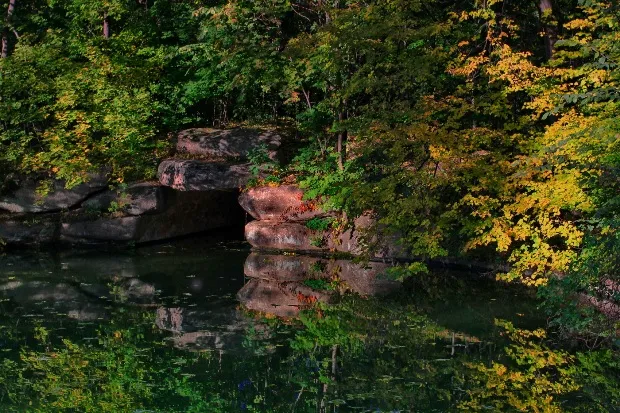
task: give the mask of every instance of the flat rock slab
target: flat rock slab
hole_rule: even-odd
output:
[[[285,221],[305,221],[313,218],[326,216],[330,214],[322,212],[312,201],[303,201],[304,192],[295,185],[283,185],[275,187],[267,186],[252,188],[242,193],[239,198],[239,202],[246,212],[254,218],[258,220]]]
[[[82,209],[64,213],[56,213],[15,217],[11,214],[0,219],[0,240],[10,246],[22,246],[59,243],[76,244],[127,243],[133,242],[137,244],[174,238],[219,228],[239,226],[244,219],[243,211],[237,203],[237,193],[222,191],[192,192],[181,192],[166,188],[169,192],[166,196],[166,207],[163,211],[134,216],[130,215],[100,214]]]
[[[176,148],[179,153],[185,153],[193,155],[215,158],[226,158],[247,159],[250,152],[254,149],[264,147],[268,155],[271,159],[275,159],[277,149],[281,144],[281,138],[276,132],[249,128],[237,128],[225,130],[206,128],[195,128],[186,130],[180,132],[178,136]]]
[[[41,186],[41,181],[31,177],[23,177],[12,179],[11,182],[4,184],[9,188],[4,194],[0,195],[0,210],[4,210],[15,213],[30,213],[51,212],[71,208],[79,204],[91,195],[106,188],[108,183],[106,173],[100,173],[98,174],[92,174],[88,182],[74,187],[70,189],[65,189],[65,182],[57,180],[52,181],[52,187],[50,192],[46,196],[42,196],[37,193],[37,189]]]
[[[159,165],[158,172],[159,182],[163,185],[181,191],[233,190],[245,186],[251,178],[249,164],[237,164],[217,163],[195,160],[181,160],[169,159],[164,161]]]
[[[117,210],[132,216],[151,214],[162,212],[169,206],[169,201],[171,189],[162,185],[157,182],[143,182],[130,185],[125,189],[109,190],[96,195],[83,202],[81,206],[87,209],[100,212],[106,212],[116,208]]]

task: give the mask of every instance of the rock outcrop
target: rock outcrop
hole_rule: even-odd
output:
[[[257,148],[264,148],[271,159],[275,159],[277,151],[281,144],[281,137],[276,133],[272,131],[249,128],[237,128],[226,130],[221,130],[209,128],[195,128],[182,131],[178,135],[176,148],[178,153],[182,153],[210,158],[221,158],[240,159],[247,160],[249,152]]]
[[[0,240],[4,243],[10,245],[30,245],[49,244],[57,240],[59,233],[60,214],[53,214],[49,216],[21,216],[17,217],[7,216],[0,218]]]
[[[255,248],[262,250],[307,251],[322,251],[326,249],[324,247],[323,232],[315,232],[311,230],[303,223],[282,222],[273,220],[267,221],[253,221],[247,224],[245,230],[245,236],[247,241]]]
[[[323,227],[330,227],[329,222],[320,220],[336,220],[340,217],[335,213],[324,213],[313,202],[303,200],[303,191],[294,185],[284,185],[277,187],[265,186],[251,189],[242,193],[239,198],[239,202],[246,212],[257,220],[246,224],[245,233],[247,241],[255,248],[261,250],[277,250],[322,253],[336,252],[357,255],[364,255],[371,251],[371,258],[380,259],[406,259],[410,258],[404,249],[398,247],[397,240],[384,234],[378,234],[375,218],[369,213],[359,216],[345,230],[319,229]]]
[[[192,129],[179,133],[177,144],[180,159],[165,159],[158,168],[158,181],[132,183],[123,188],[109,190],[107,174],[93,174],[88,182],[66,190],[64,181],[53,181],[47,196],[40,196],[37,191],[43,182],[32,177],[13,178],[1,184],[0,213],[4,210],[6,214],[0,216],[0,242],[11,245],[27,245],[60,243],[81,244],[118,243],[144,243],[168,239],[225,227],[239,226],[245,219],[237,200],[239,188],[246,185],[251,178],[250,167],[247,161],[252,150],[261,146],[273,159],[282,140],[275,132],[244,128],[230,130]]]
[[[107,212],[111,210],[119,210],[128,215],[135,216],[159,213],[164,211],[168,206],[168,202],[172,195],[172,191],[168,188],[157,183],[149,182],[133,183],[124,189],[108,190],[98,194],[88,199],[81,204],[82,208],[89,210],[100,212]]]
[[[283,185],[282,186],[272,187],[267,186],[252,188],[242,193],[239,198],[239,202],[243,209],[256,220],[285,222],[296,221],[306,221],[318,217],[324,217],[330,215],[317,208],[314,202],[303,200],[304,193],[297,185]]]
[[[164,160],[158,168],[158,177],[161,184],[182,191],[236,190],[246,185],[252,176],[250,166],[247,162],[252,151],[259,148],[266,150],[269,157],[274,160],[282,140],[276,132],[249,128],[238,128],[227,130],[219,130],[207,128],[196,128],[180,132],[177,139],[177,151],[180,157]]]
[[[366,250],[369,226],[363,225],[356,225],[342,232],[327,230],[311,230],[304,222],[253,221],[246,225],[245,233],[247,241],[254,247],[261,250],[277,250],[311,252],[337,252],[355,255],[363,255]],[[391,250],[384,247],[375,252],[374,258],[398,257],[395,249]],[[359,224],[365,223],[369,220],[364,217],[355,221]]]
[[[7,217],[0,221],[0,239],[11,245],[26,245],[58,243],[79,244],[118,243],[143,243],[168,239],[219,228],[236,226],[244,219],[242,211],[237,205],[236,194],[218,191],[196,192],[178,192],[155,184],[151,186],[139,185],[140,191],[133,191],[127,209],[120,203],[116,212],[92,211],[93,204],[69,212],[29,216]],[[98,200],[98,206],[107,204]],[[135,215],[139,211],[143,211],[142,215]],[[113,195],[105,194],[107,198]]]

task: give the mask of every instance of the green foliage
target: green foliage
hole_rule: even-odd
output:
[[[303,284],[315,290],[335,291],[338,287],[338,283],[327,279],[319,278],[309,279],[304,280]]]
[[[540,294],[545,300],[545,307],[552,319],[552,324],[568,336],[578,334],[584,337],[594,345],[601,345],[601,339],[608,341],[617,338],[618,321],[615,316],[614,306],[620,305],[620,296],[617,286],[619,281],[620,261],[620,229],[617,221],[601,218],[588,223],[589,230],[584,242],[584,247],[578,259],[565,276],[553,279],[548,285],[540,290]],[[602,303],[612,312],[606,314],[591,306],[582,305],[585,297],[591,297]],[[575,299],[578,295],[582,299]]]
[[[306,222],[306,227],[312,230],[317,231],[326,231],[330,229],[334,223],[335,218],[331,217],[322,218],[318,217],[315,217]]]
[[[388,269],[386,275],[388,278],[400,281],[403,281],[411,277],[423,274],[428,274],[429,272],[428,266],[422,262],[414,262],[406,265],[396,265]]]
[[[109,168],[117,181],[154,176],[158,153],[165,149],[166,141],[156,139],[173,119],[161,120],[170,114],[165,97],[160,94],[161,88],[166,86],[165,67],[171,63],[167,47],[159,42],[158,33],[164,21],[154,14],[156,9],[148,10],[124,1],[108,2],[74,0],[67,2],[53,2],[35,5],[37,13],[51,15],[50,21],[39,21],[43,35],[24,33],[15,47],[11,57],[0,61],[0,92],[3,97],[0,109],[0,162],[15,170],[28,173],[38,172],[66,180],[69,187],[87,181],[89,172]],[[101,39],[101,27],[104,11],[112,21],[112,35],[110,39]]]
[[[254,148],[251,149],[248,154],[248,158],[250,165],[250,170],[252,177],[247,186],[249,188],[262,185],[276,185],[280,183],[278,163],[270,157],[267,145],[262,144]]]

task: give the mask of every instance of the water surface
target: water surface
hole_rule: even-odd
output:
[[[530,292],[498,285],[470,274],[438,270],[403,285],[376,275],[384,269],[379,263],[364,269],[347,262],[291,255],[274,256],[252,253],[244,243],[191,240],[127,251],[78,251],[54,253],[11,253],[0,257],[0,381],[0,412],[217,412],[258,411],[262,412],[393,411],[456,411],[467,395],[467,365],[502,360],[507,343],[495,319],[508,320],[518,327],[531,329],[545,325]]]

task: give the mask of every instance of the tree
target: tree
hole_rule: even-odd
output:
[[[7,58],[9,54],[9,32],[12,28],[12,20],[16,4],[16,0],[9,0],[9,2],[4,26],[5,26],[2,32],[1,47],[0,58]],[[17,37],[19,37],[15,31],[13,30]]]

